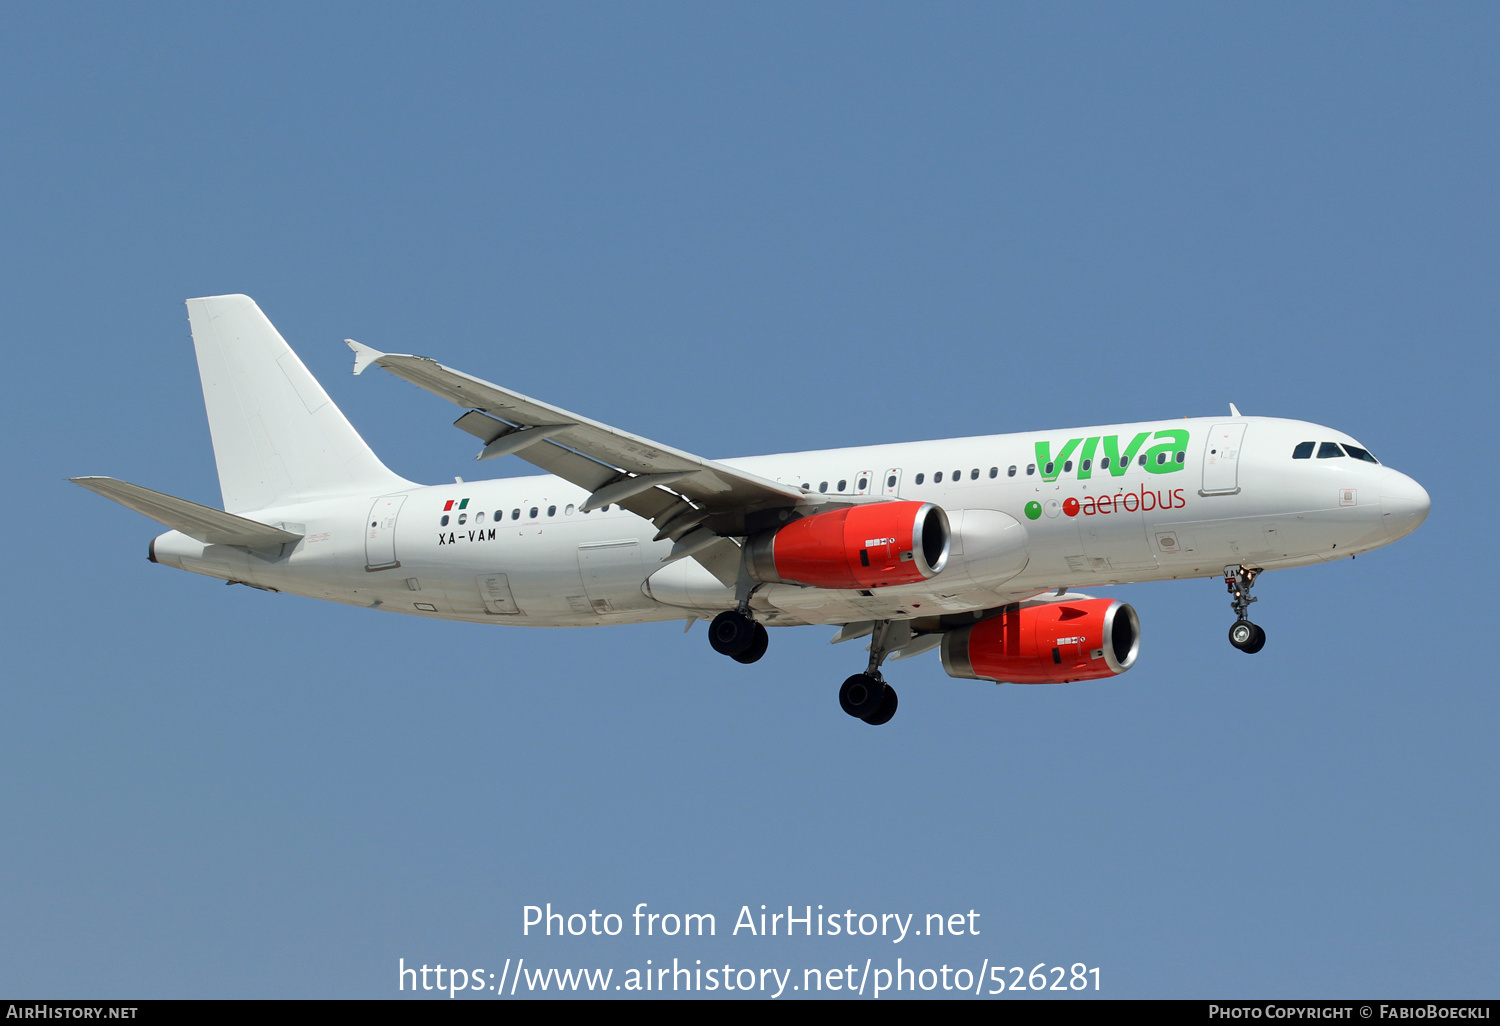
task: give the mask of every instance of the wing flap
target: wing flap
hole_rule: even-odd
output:
[[[620,477],[616,469],[549,441],[545,441],[528,448],[524,457],[532,464],[545,471],[595,493]],[[680,501],[673,495],[655,487],[612,502],[648,520],[653,520],[662,512]]]
[[[69,479],[77,484],[206,544],[222,544],[257,549],[269,549],[298,541],[302,536],[252,520],[113,478],[94,476]]]

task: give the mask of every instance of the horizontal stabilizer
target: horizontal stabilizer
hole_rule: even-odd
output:
[[[71,478],[73,482],[206,544],[220,544],[259,549],[273,548],[298,541],[302,536],[239,516],[112,478],[96,476]]]

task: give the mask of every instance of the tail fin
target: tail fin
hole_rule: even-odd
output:
[[[251,298],[241,294],[186,300],[224,503],[227,512],[247,512],[288,501],[356,493],[377,494],[411,486],[382,464]]]

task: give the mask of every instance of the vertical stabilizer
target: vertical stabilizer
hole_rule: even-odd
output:
[[[375,495],[412,486],[382,464],[253,300],[240,294],[186,300],[203,390],[225,511],[247,512],[290,501],[351,494]]]

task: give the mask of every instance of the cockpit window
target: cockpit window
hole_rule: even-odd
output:
[[[1345,455],[1343,451],[1336,442],[1325,441],[1320,443],[1317,455],[1317,459],[1340,458]]]
[[[1348,455],[1358,460],[1373,463],[1378,465],[1379,462],[1368,450],[1352,445],[1345,443],[1344,448]]]
[[[1294,449],[1292,459],[1311,459],[1316,443],[1312,441],[1300,442]]]

